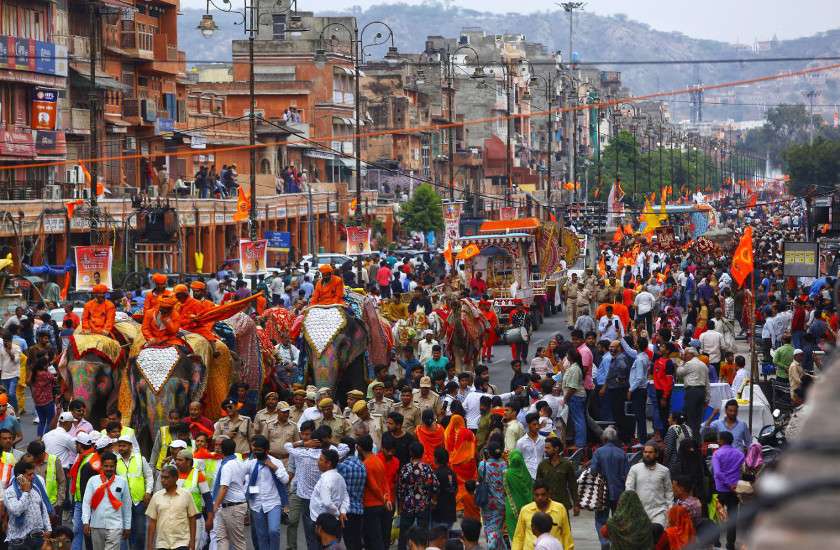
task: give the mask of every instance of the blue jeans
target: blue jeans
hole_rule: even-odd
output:
[[[85,547],[82,523],[82,502],[74,502],[73,509],[73,529],[74,535],[71,547],[71,550],[81,550]]]
[[[631,396],[631,405],[636,424],[636,434],[640,443],[644,444],[647,439],[647,421],[646,414],[647,392],[647,387],[643,387],[632,391]]]
[[[581,448],[585,447],[587,440],[585,406],[585,397],[572,395],[569,405],[571,420],[575,430],[575,443],[576,447]]]
[[[198,187],[199,191],[199,198],[208,198],[209,196],[209,188],[207,185],[203,185]]]
[[[146,523],[145,508],[145,504],[141,501],[132,506],[131,531],[129,538],[121,540],[121,550],[145,550]]]
[[[14,377],[12,378],[0,379],[0,383],[6,388],[8,394],[9,402],[17,413],[19,413],[18,401],[16,395],[16,390],[18,383],[19,377]]]
[[[801,348],[805,332],[798,330],[796,331],[792,331],[791,336],[792,340],[792,344],[794,348]]]
[[[303,500],[306,504],[305,508],[301,511],[301,520],[304,526],[304,532],[308,550],[321,550],[321,544],[314,532],[314,522],[311,518],[309,510],[310,500]]]
[[[259,512],[254,510],[250,510],[251,520],[256,537],[254,544],[255,548],[280,548],[281,519],[282,506],[276,506],[267,512]]]
[[[617,500],[615,501],[609,501],[608,506],[601,510],[595,512],[595,530],[602,547],[609,544],[609,540],[603,537],[601,533],[601,528],[606,524],[611,512],[615,512],[617,505]]]
[[[50,424],[55,414],[55,405],[52,401],[46,404],[47,405],[35,406],[39,422],[37,433],[40,438],[44,433],[49,430]]]

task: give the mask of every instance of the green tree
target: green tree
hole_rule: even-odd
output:
[[[424,233],[432,230],[441,232],[444,228],[441,198],[430,184],[422,184],[415,189],[413,196],[400,207],[400,217],[405,228],[410,231],[420,231]]]
[[[840,182],[840,140],[833,140],[817,137],[812,145],[805,143],[791,146],[784,152],[783,156],[790,178],[790,193],[795,196],[803,196],[817,194],[827,194],[833,192]]]
[[[811,120],[806,104],[784,104],[771,108],[767,111],[765,124],[761,127],[746,132],[741,148],[757,156],[763,157],[769,153],[771,162],[776,165],[784,166],[786,150],[793,145],[808,142]],[[819,115],[814,115],[815,133],[819,134],[823,129],[823,121]]]

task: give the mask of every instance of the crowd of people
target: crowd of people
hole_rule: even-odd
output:
[[[680,550],[736,514],[761,464],[761,453],[738,409],[752,369],[735,340],[750,333],[754,314],[763,327],[760,346],[780,397],[800,406],[819,371],[819,352],[833,343],[838,329],[831,278],[795,281],[781,276],[778,244],[797,235],[792,214],[781,205],[766,208],[771,225],[756,243],[755,296],[751,284],[737,285],[730,272],[730,250],[739,240],[736,232],[720,247],[690,245],[666,250],[640,236],[625,236],[601,245],[597,267],[562,279],[553,302],[531,306],[517,302],[508,320],[529,333],[535,315],[563,311],[570,329],[532,350],[523,342],[513,348],[508,385],[490,383],[491,344],[476,367],[459,372],[444,339],[428,329],[392,350],[390,364],[374,365],[370,383],[341,396],[286,375],[279,388],[249,402],[245,384],[233,384],[219,411],[207,411],[200,402],[189,403],[188,412],[170,411],[151,449],[140,448],[132,425],[114,409],[95,427],[83,399],[65,400],[56,369],[74,331],[109,335],[120,310],[142,320],[141,331],[151,345],[182,345],[182,328],[215,340],[212,325],[201,323],[201,312],[252,295],[245,282],[231,273],[170,285],[166,275],[150,276],[149,289],[118,291],[97,284],[79,316],[69,303],[60,328],[44,307],[20,308],[4,322],[0,365],[0,475],[5,543],[8,548],[177,549],[280,548],[281,537],[294,550],[302,538],[307,549],[427,549],[550,550],[575,548],[571,527],[584,509],[595,511],[594,527],[602,548]],[[499,324],[480,274],[448,269],[442,259],[396,258],[385,255],[365,259],[361,274],[351,265],[285,270],[258,285],[268,298],[251,306],[257,322],[270,304],[301,313],[307,306],[344,304],[345,288],[361,283],[383,310],[397,302],[428,315],[444,307],[431,287],[462,297],[474,297],[493,332]],[[302,347],[285,332],[273,343],[279,364],[296,365]],[[38,435],[25,442],[21,422],[27,406],[23,388],[30,389]],[[711,402],[711,384],[727,383],[736,397],[723,403]],[[725,546],[735,548],[737,532],[727,523]],[[679,387],[684,404],[672,408]]]

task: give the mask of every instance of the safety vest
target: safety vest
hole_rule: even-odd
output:
[[[202,470],[209,486],[214,487],[215,480],[221,460],[219,459],[213,459],[208,458],[204,459],[196,459],[197,467]],[[243,460],[242,453],[235,453],[235,455],[239,461]]]
[[[198,481],[199,470],[194,467],[184,480],[179,480],[182,488],[190,492],[196,508],[200,514],[203,510],[203,500]]]
[[[0,452],[0,484],[0,488],[5,489],[11,483],[13,470],[16,461],[13,452]]]
[[[136,504],[140,502],[145,495],[145,479],[142,468],[142,457],[138,454],[132,454],[126,467],[121,455],[118,459],[116,469],[117,474],[124,476],[127,480],[132,501]]]
[[[81,502],[82,500],[81,474],[84,466],[89,462],[94,455],[94,452],[83,457],[81,462],[76,476],[75,485],[74,502]]]
[[[168,426],[160,426],[160,442],[161,442],[159,454],[156,461],[156,469],[161,470],[164,458],[165,458],[168,452],[169,445],[172,441],[172,437]]]
[[[47,466],[45,474],[46,491],[50,502],[53,506],[57,504],[58,489],[56,469],[57,457],[51,454],[47,454]]]

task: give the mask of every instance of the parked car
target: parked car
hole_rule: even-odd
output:
[[[354,261],[353,257],[342,254],[332,253],[317,254],[317,265],[313,265],[313,259],[312,255],[304,255],[298,264],[298,268],[302,270],[305,263],[309,264],[312,270],[317,270],[318,266],[333,264],[337,266],[340,266],[349,261]]]

